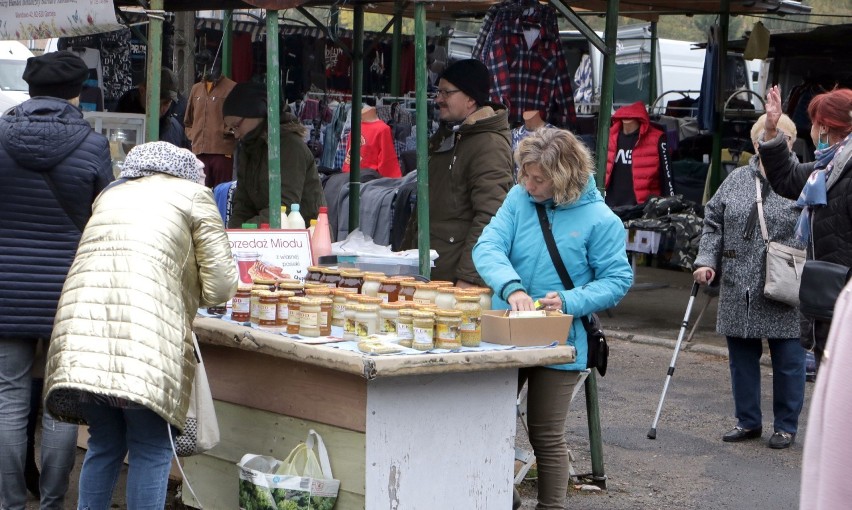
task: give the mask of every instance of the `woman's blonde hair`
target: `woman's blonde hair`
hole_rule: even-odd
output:
[[[790,117],[785,114],[782,114],[777,123],[777,128],[795,140],[797,133],[797,129],[795,124]],[[751,139],[753,143],[756,143],[762,139],[765,128],[764,126],[767,115],[763,113],[755,122],[751,130]]]
[[[590,152],[584,144],[569,131],[555,128],[542,128],[520,142],[514,156],[516,163],[519,167],[518,182],[523,185],[528,177],[525,166],[532,163],[538,163],[543,175],[553,181],[553,200],[556,205],[562,205],[574,202],[580,197],[588,183],[590,177],[594,172],[594,163]]]

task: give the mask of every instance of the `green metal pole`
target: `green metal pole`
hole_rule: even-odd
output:
[[[268,161],[269,185],[269,219],[270,227],[274,229],[280,228],[281,185],[280,122],[280,110],[279,35],[278,10],[266,10],[267,62],[267,77]]]
[[[609,131],[612,112],[615,75],[615,49],[617,42],[618,16],[618,8],[619,0],[607,0],[607,11],[604,35],[607,51],[604,55],[602,74],[600,103],[597,129],[596,152],[596,184],[599,190],[604,190],[605,184],[606,166]]]
[[[353,27],[354,31],[352,55],[352,106],[350,144],[349,222],[348,229],[351,233],[360,227],[360,189],[361,185],[360,178],[361,163],[360,159],[361,145],[361,123],[363,84],[363,70],[364,8],[362,3],[354,5]]]
[[[232,26],[233,14],[233,10],[226,10],[224,13],[222,25],[223,34],[222,47],[222,75],[229,78],[232,78],[232,62],[233,40],[233,30]]]
[[[727,43],[729,30],[730,6],[730,0],[722,0],[719,24],[720,28],[719,37],[718,56],[719,60],[716,93],[714,100],[714,116],[713,137],[709,186],[709,193],[711,197],[720,186],[723,179],[721,173],[721,161],[722,139],[724,116],[724,99],[726,78]]]
[[[397,97],[401,96],[400,83],[401,49],[402,33],[402,8],[403,0],[396,0],[393,23],[392,53],[391,72],[391,83],[390,87],[392,96]]]
[[[145,100],[146,108],[146,141],[150,142],[159,140],[159,114],[162,55],[163,12],[164,0],[151,0],[150,9],[155,12],[149,18],[147,60],[146,96]]]
[[[651,34],[650,55],[650,63],[649,80],[650,78],[648,105],[652,105],[656,99],[658,94],[658,89],[657,87],[658,81],[661,77],[657,75],[658,57],[658,41],[657,22],[651,22],[650,27]]]
[[[416,99],[417,177],[417,207],[418,239],[420,274],[427,278],[431,278],[430,237],[429,199],[428,146],[427,78],[426,25],[426,5],[422,2],[416,2],[415,7],[415,65]]]

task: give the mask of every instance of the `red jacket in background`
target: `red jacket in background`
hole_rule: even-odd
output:
[[[391,132],[389,125],[379,119],[375,121],[361,123],[361,158],[360,169],[374,169],[383,177],[392,177],[397,178],[402,176]],[[347,143],[346,156],[341,171],[348,173],[350,169],[351,147],[351,136]]]

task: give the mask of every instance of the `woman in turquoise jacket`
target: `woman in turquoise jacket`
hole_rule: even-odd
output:
[[[581,317],[616,305],[632,285],[632,271],[626,257],[624,228],[620,220],[612,213],[595,187],[592,158],[585,146],[570,132],[557,129],[543,129],[521,142],[515,155],[519,169],[518,182],[482,234],[473,251],[473,258],[478,272],[493,290],[495,308],[518,310],[533,310],[536,299],[549,310],[560,310],[575,317],[567,342],[577,349],[576,363],[542,367],[530,367],[520,371],[519,388],[528,381],[528,422],[530,439],[538,464],[538,509],[563,509],[569,480],[567,447],[564,434],[568,408],[573,390],[587,364],[587,340]],[[537,203],[544,205],[560,255],[576,288],[566,291],[548,251],[535,207]]]

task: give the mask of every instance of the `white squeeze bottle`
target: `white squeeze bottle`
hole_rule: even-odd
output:
[[[307,229],[303,218],[300,213],[300,205],[295,203],[291,205],[291,211],[287,217],[288,223],[288,228],[293,229]]]
[[[290,228],[289,224],[289,220],[287,214],[287,209],[285,205],[280,205],[280,229],[288,229]]]

